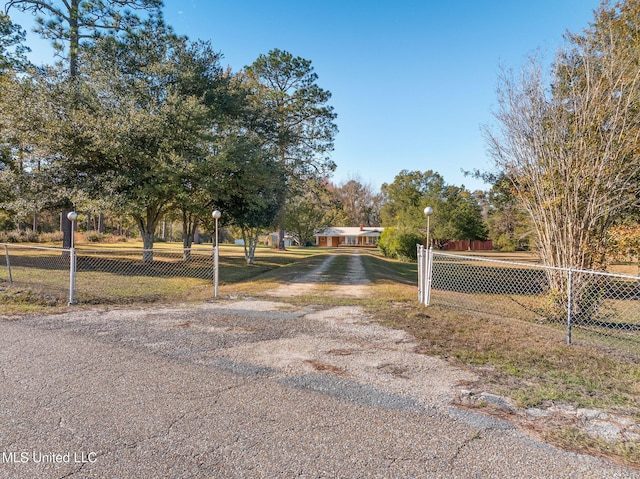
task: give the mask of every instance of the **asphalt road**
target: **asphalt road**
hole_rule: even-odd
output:
[[[450,401],[459,373],[435,359],[412,352],[410,338],[367,322],[357,309],[282,306],[274,302],[224,300],[214,303],[145,309],[102,309],[0,321],[0,455],[0,478],[261,478],[322,477],[361,478],[640,478],[640,473],[591,457],[565,452],[543,444],[507,422],[451,406]]]

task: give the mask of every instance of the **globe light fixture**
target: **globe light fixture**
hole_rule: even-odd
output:
[[[434,211],[432,207],[428,206],[424,208],[424,214],[426,215],[427,219],[427,238],[426,245],[425,245],[428,249],[430,246],[430,217],[433,213]]]

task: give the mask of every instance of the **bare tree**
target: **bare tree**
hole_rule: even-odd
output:
[[[380,192],[375,192],[371,185],[363,182],[359,177],[353,177],[347,181],[333,187],[333,193],[341,202],[348,219],[347,225],[352,226],[378,226],[380,223],[380,209],[382,201]]]
[[[587,268],[602,267],[606,262],[606,231],[620,214],[636,202],[637,184],[634,180],[640,172],[638,141],[640,134],[640,112],[637,107],[639,73],[636,58],[616,43],[615,35],[601,35],[610,23],[600,23],[597,37],[592,30],[583,36],[568,35],[569,47],[559,53],[550,79],[545,78],[541,61],[534,57],[518,76],[512,72],[503,73],[498,93],[497,130],[486,130],[491,154],[499,171],[510,179],[514,194],[532,218],[536,231],[542,259],[545,264],[558,267]],[[558,292],[563,291],[563,275],[557,273],[550,276],[552,287]],[[605,20],[612,13],[601,11],[597,20]]]

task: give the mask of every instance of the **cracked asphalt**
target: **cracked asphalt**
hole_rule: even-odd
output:
[[[451,402],[466,374],[437,359],[417,353],[411,336],[373,323],[356,307],[292,306],[277,300],[277,293],[273,301],[232,298],[207,303],[122,309],[101,308],[0,321],[0,478],[254,478],[325,477],[356,478],[640,478],[640,473],[594,457],[565,452],[538,441],[510,423],[453,406]],[[358,276],[358,259],[354,257],[350,275]],[[344,282],[359,288],[367,285],[354,280]]]

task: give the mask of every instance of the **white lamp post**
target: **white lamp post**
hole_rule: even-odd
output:
[[[74,240],[75,222],[77,219],[78,214],[74,211],[72,211],[67,214],[67,217],[71,223],[70,252],[69,259],[70,257],[70,276],[69,299],[69,305],[75,304],[75,286],[76,264],[76,258],[74,246]]]
[[[429,206],[428,206],[424,208],[424,213],[427,217],[427,236],[426,249],[430,248],[430,217],[433,213],[433,208]]]
[[[214,237],[215,235],[214,244],[214,298],[218,298],[218,267],[219,265],[218,260],[219,256],[218,249],[218,221],[221,216],[221,212],[218,210],[213,210],[212,216],[215,221],[215,226]]]
[[[427,307],[430,303],[431,273],[431,256],[430,233],[430,217],[433,213],[433,207],[428,206],[423,210],[427,218],[427,236],[425,248],[423,271],[424,276],[422,283],[424,289],[422,295],[423,304]]]

